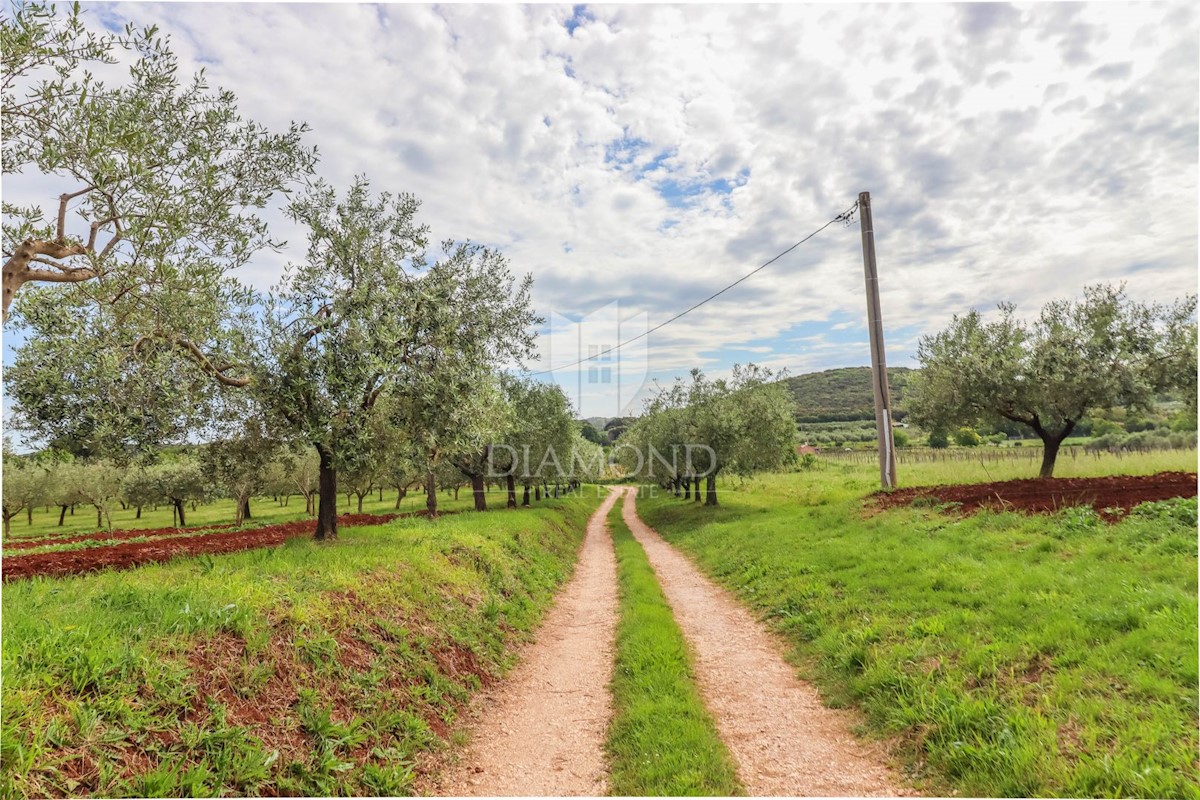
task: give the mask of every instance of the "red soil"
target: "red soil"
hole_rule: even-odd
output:
[[[955,510],[968,513],[983,508],[1000,511],[1017,511],[1047,514],[1067,506],[1090,505],[1110,521],[1120,519],[1120,514],[1104,513],[1106,509],[1123,509],[1127,511],[1142,502],[1197,496],[1197,477],[1196,473],[1165,472],[1147,476],[1116,476],[1093,478],[1059,478],[1016,480],[990,483],[906,488],[872,495],[876,507],[889,508],[908,506],[918,499],[939,503],[959,503]]]
[[[223,532],[205,528],[194,536],[143,542],[129,542],[70,551],[6,556],[3,560],[3,582],[42,575],[61,576],[107,569],[124,569],[144,564],[165,561],[181,556],[228,553],[242,550],[279,545],[291,538],[311,536],[314,529],[314,521],[310,519],[281,523],[243,531]],[[426,513],[422,511],[409,514],[390,514],[384,515],[354,514],[339,516],[339,525],[348,527],[384,523],[401,516],[418,516]],[[136,532],[143,536],[148,532]]]
[[[3,543],[3,550],[19,550],[74,543],[86,541],[122,540],[140,538],[153,538],[167,536],[224,530],[234,527],[233,523],[224,523],[192,528],[183,528],[171,527],[139,530],[131,529],[123,529],[65,536],[56,536],[52,535],[33,538],[11,539]]]

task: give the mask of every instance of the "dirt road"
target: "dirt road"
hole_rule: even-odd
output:
[[[682,632],[696,654],[696,679],[720,734],[737,763],[739,777],[750,795],[839,796],[886,796],[907,794],[899,778],[885,766],[885,755],[880,749],[857,741],[850,732],[851,720],[846,714],[822,706],[815,688],[799,680],[782,656],[780,645],[753,615],[642,522],[636,513],[636,489],[626,489],[622,516],[646,552]]]
[[[614,491],[591,517],[575,574],[565,586],[533,643],[522,653],[522,662],[504,682],[488,691],[473,705],[472,738],[460,759],[446,770],[434,789],[437,794],[463,796],[558,795],[604,795],[607,790],[607,768],[603,747],[612,711],[608,687],[613,663],[615,631],[618,611],[616,562],[605,518],[619,494]]]

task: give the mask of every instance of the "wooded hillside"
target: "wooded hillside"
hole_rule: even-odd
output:
[[[874,419],[872,384],[870,367],[853,367],[829,370],[790,377],[784,381],[797,403],[796,416],[798,422],[824,422]],[[894,417],[898,420],[906,415],[904,403],[907,382],[915,370],[905,367],[889,367],[888,371]]]

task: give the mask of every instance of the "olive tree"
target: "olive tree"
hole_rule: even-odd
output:
[[[427,511],[437,514],[437,472],[447,459],[464,454],[478,454],[506,428],[505,403],[494,373],[504,364],[519,365],[533,354],[534,325],[541,321],[530,309],[531,278],[515,279],[505,257],[497,251],[475,245],[448,242],[443,245],[444,256],[421,277],[422,304],[413,318],[416,335],[407,359],[407,369],[397,387],[395,424],[411,443],[427,470]]]
[[[1123,286],[1097,285],[1087,287],[1081,300],[1056,300],[1046,304],[1032,323],[1017,318],[1014,304],[1001,304],[999,318],[989,323],[975,310],[954,318],[943,332],[922,337],[917,348],[922,369],[910,384],[906,402],[913,420],[927,430],[945,430],[1007,420],[1028,427],[1045,445],[1039,477],[1052,477],[1060,446],[1090,409],[1106,409],[1119,406],[1147,412],[1158,392],[1181,389],[1195,408],[1196,388],[1196,296],[1188,296],[1168,305],[1137,303],[1126,296]]]
[[[474,378],[468,378],[468,385],[463,387],[463,409],[467,418],[453,425],[457,441],[462,442],[461,449],[452,448],[446,451],[451,463],[470,481],[475,511],[486,511],[486,479],[498,476],[490,474],[496,442],[508,432],[514,422],[514,409],[501,390],[497,378],[485,372]]]
[[[526,357],[532,350],[529,278],[516,284],[501,253],[469,244],[444,243],[444,257],[429,266],[425,256],[426,229],[414,224],[418,201],[409,195],[371,197],[368,181],[360,176],[340,203],[330,187],[320,184],[290,206],[290,214],[309,228],[308,261],[292,266],[268,302],[256,385],[263,403],[317,450],[320,463],[320,501],[316,538],[336,537],[337,470],[358,468],[373,452],[372,420],[381,396],[397,398],[394,424],[414,443],[433,472],[444,453],[467,451],[481,422],[476,415],[484,398],[478,381],[495,363]]]
[[[270,468],[280,453],[280,443],[266,431],[262,418],[251,416],[244,420],[238,435],[211,442],[201,449],[200,464],[208,484],[235,500],[234,525],[240,525],[251,517],[250,499],[264,489],[271,474]]]
[[[504,372],[500,377],[500,386],[509,414],[507,426],[500,437],[488,443],[486,451],[479,454],[479,470],[494,478],[504,478],[506,485],[506,505],[510,508],[517,507],[516,484],[519,480],[524,488],[523,505],[529,505],[530,486],[537,476],[537,469],[552,451],[557,451],[559,461],[569,465],[574,427],[570,403],[558,385],[550,383],[541,383]]]
[[[734,365],[730,378],[710,379],[697,369],[692,370],[690,382],[681,381],[659,392],[660,398],[651,400],[649,411],[664,413],[671,426],[662,435],[662,445],[683,445],[683,472],[693,476],[697,493],[699,489],[698,477],[705,478],[705,504],[718,506],[717,477],[723,472],[744,476],[780,467],[793,457],[796,434],[793,399],[782,382],[768,369],[749,364],[745,366]],[[649,470],[653,451],[642,454]]]
[[[4,378],[15,408],[12,423],[52,446],[82,457],[126,457],[193,438],[210,410],[216,387],[245,387],[249,380],[239,322],[254,298],[233,276],[261,248],[275,246],[259,213],[272,196],[310,173],[317,153],[303,144],[303,124],[275,133],[242,116],[231,92],[208,87],[203,75],[181,76],[175,54],[153,28],[116,34],[90,32],[78,4],[64,14],[41,2],[7,4],[0,17],[3,58],[4,174],[36,172],[44,177],[37,185],[60,185],[49,219],[40,204],[23,207],[4,202],[3,311],[6,325],[22,329],[25,340]],[[127,77],[114,83],[101,81],[89,69],[97,65],[118,76],[121,62],[128,66]]]
[[[407,368],[417,343],[422,307],[433,300],[422,295],[418,274],[424,265],[426,229],[414,221],[419,202],[408,194],[372,196],[368,180],[360,175],[340,201],[331,186],[320,181],[288,207],[289,216],[308,227],[307,260],[291,265],[267,301],[256,362],[258,398],[273,416],[316,450],[319,463],[319,503],[315,539],[337,538],[337,471],[356,467],[370,448],[369,424],[377,402]]]
[[[76,461],[60,465],[58,473],[62,481],[61,488],[77,502],[85,502],[93,506],[97,513],[97,527],[105,527],[111,531],[111,519],[110,510],[111,502],[118,497],[121,491],[122,470],[110,461],[96,460],[89,463]]]
[[[305,126],[294,123],[284,133],[273,133],[240,115],[232,92],[210,89],[202,72],[186,80],[179,75],[178,60],[154,28],[127,28],[124,35],[94,34],[85,26],[78,3],[63,17],[48,3],[6,5],[0,25],[3,58],[4,174],[35,170],[61,183],[55,216],[46,221],[40,207],[20,207],[4,202],[3,317],[23,285],[31,283],[94,284],[86,293],[98,300],[134,308],[131,299],[158,300],[187,291],[203,298],[225,270],[243,264],[257,249],[269,243],[265,222],[254,213],[275,193],[312,168],[316,152],[301,144]],[[239,380],[224,373],[185,333],[166,328],[155,333],[224,380]],[[114,64],[125,54],[131,55],[127,80],[118,86],[104,83],[88,68],[95,64]]]
[[[3,483],[2,502],[3,528],[5,536],[9,535],[11,519],[23,511],[27,512],[28,524],[32,525],[32,512],[35,507],[47,501],[46,483],[47,471],[36,464],[29,463],[26,459],[15,458],[6,452],[3,459]]]

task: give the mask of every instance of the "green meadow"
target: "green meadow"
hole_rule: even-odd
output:
[[[32,524],[24,511],[12,519],[10,540],[67,536],[106,530],[103,524],[97,524],[96,509],[87,505],[76,505],[73,515],[69,510],[63,519],[63,525],[58,525],[60,509],[56,506],[34,508],[32,515]],[[282,498],[258,497],[251,500],[252,518],[246,521],[245,528],[306,518],[304,498],[293,494],[284,506]],[[148,530],[172,527],[174,523],[171,505],[143,508],[139,519],[135,507],[122,508],[115,500],[110,511],[113,530]],[[426,499],[423,491],[411,491],[397,503],[397,491],[385,490],[381,501],[378,490],[364,498],[362,513],[369,514],[403,513],[424,510]],[[189,503],[185,510],[187,528],[233,523],[235,516],[234,500],[223,498],[193,506]],[[465,510],[473,507],[470,489],[466,486],[455,499],[453,492],[439,491],[438,511]],[[343,493],[338,502],[338,514],[357,513],[357,497],[348,501]],[[494,487],[488,494],[489,504],[503,507],[506,495]]]
[[[4,797],[81,796],[409,794],[416,757],[444,743],[461,705],[483,683],[500,677],[510,664],[512,645],[526,639],[572,568],[587,517],[599,502],[594,490],[580,496],[546,501],[531,509],[396,520],[388,524],[343,528],[336,544],[297,539],[278,547],[183,559],[127,571],[9,583],[3,590],[3,719],[0,792]]]
[[[991,512],[963,518],[926,506],[880,512],[865,507],[864,498],[879,487],[876,468],[821,461],[809,471],[722,483],[721,507],[707,508],[657,492],[638,503],[643,519],[761,614],[790,644],[798,671],[818,685],[825,703],[862,710],[866,734],[896,740],[911,778],[926,791],[982,796],[1085,796],[1200,797],[1197,773],[1197,507],[1195,498],[1142,505],[1119,524],[1108,525],[1089,510],[1068,508],[1050,517]],[[1061,462],[1061,476],[1195,470],[1195,452]],[[910,465],[899,474],[903,486],[1029,477],[970,462]]]

